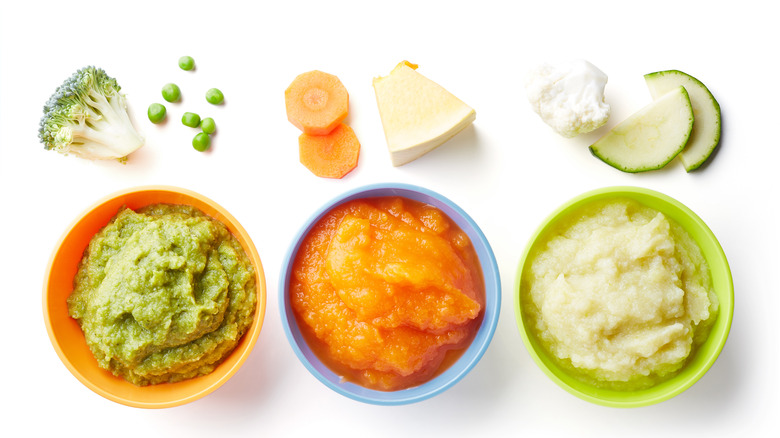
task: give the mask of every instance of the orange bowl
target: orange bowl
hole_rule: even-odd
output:
[[[232,215],[213,201],[197,193],[176,187],[162,186],[147,186],[128,189],[112,194],[100,200],[81,214],[69,227],[56,245],[50,258],[43,286],[43,311],[46,328],[53,346],[61,360],[75,377],[94,392],[117,403],[140,408],[163,408],[181,405],[198,399],[214,391],[229,379],[239,369],[250,353],[259,335],[264,317],[267,291],[262,265],[256,249],[246,231]],[[230,355],[211,374],[175,383],[169,383],[139,387],[99,367],[88,346],[78,323],[69,316],[66,300],[73,290],[73,281],[78,265],[91,238],[111,220],[122,206],[134,209],[157,203],[182,204],[194,206],[209,216],[222,222],[239,241],[255,268],[257,288],[257,305],[253,323]]]

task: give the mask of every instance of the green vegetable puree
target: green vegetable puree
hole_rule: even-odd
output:
[[[236,239],[224,225],[190,206],[158,204],[135,211],[125,208],[103,229],[93,237],[81,261],[74,283],[74,291],[68,299],[69,314],[79,322],[89,346],[100,366],[137,385],[144,385],[178,381],[210,373],[234,348],[253,321],[256,298],[255,273],[249,259]]]

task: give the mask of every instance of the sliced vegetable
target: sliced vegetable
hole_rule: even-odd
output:
[[[43,108],[38,134],[46,150],[53,150],[66,155],[70,154],[86,159],[116,159],[124,163],[128,155],[144,145],[144,140],[134,126],[127,111],[127,101],[116,79],[108,75],[103,69],[92,66],[88,66],[78,70],[63,82],[48,99]]]
[[[673,89],[683,85],[688,93],[693,110],[694,118],[693,128],[689,140],[679,157],[686,171],[690,172],[700,167],[708,158],[718,145],[721,134],[721,113],[719,104],[704,84],[692,76],[677,70],[652,72],[644,76],[652,97],[656,99]]]
[[[608,164],[622,171],[633,173],[660,169],[673,159],[684,147],[689,138],[694,122],[693,110],[685,87],[679,86],[632,115],[615,127],[590,147],[591,153]]]
[[[388,148],[393,166],[400,166],[413,161],[443,144],[476,120],[476,111],[435,82],[417,72],[417,65],[405,61],[398,64],[387,76],[375,78],[373,84],[380,116]]]
[[[348,113],[348,105],[349,97],[346,89],[337,76],[316,70],[312,70],[297,76],[286,90],[285,95],[286,108],[288,120],[306,134],[313,135],[326,135],[335,129],[346,117]]]
[[[339,179],[345,176],[357,166],[360,149],[360,144],[352,128],[345,124],[341,123],[327,135],[312,135],[304,133],[299,136],[299,158],[301,163],[315,175],[321,177]]]

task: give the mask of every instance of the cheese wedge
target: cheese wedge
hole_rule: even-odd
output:
[[[445,89],[416,71],[417,66],[405,61],[398,64],[387,76],[374,78],[373,83],[380,115],[393,166],[400,166],[418,158],[444,143],[473,122],[477,116],[474,110]]]

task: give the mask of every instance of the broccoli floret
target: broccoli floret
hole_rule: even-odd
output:
[[[44,114],[40,122],[39,137],[46,150],[54,150],[63,154],[71,154],[88,159],[117,159],[124,162],[127,156],[144,144],[144,140],[132,124],[128,114],[125,96],[120,93],[121,88],[115,79],[107,75],[103,69],[88,66],[77,71],[60,85],[44,106]]]

